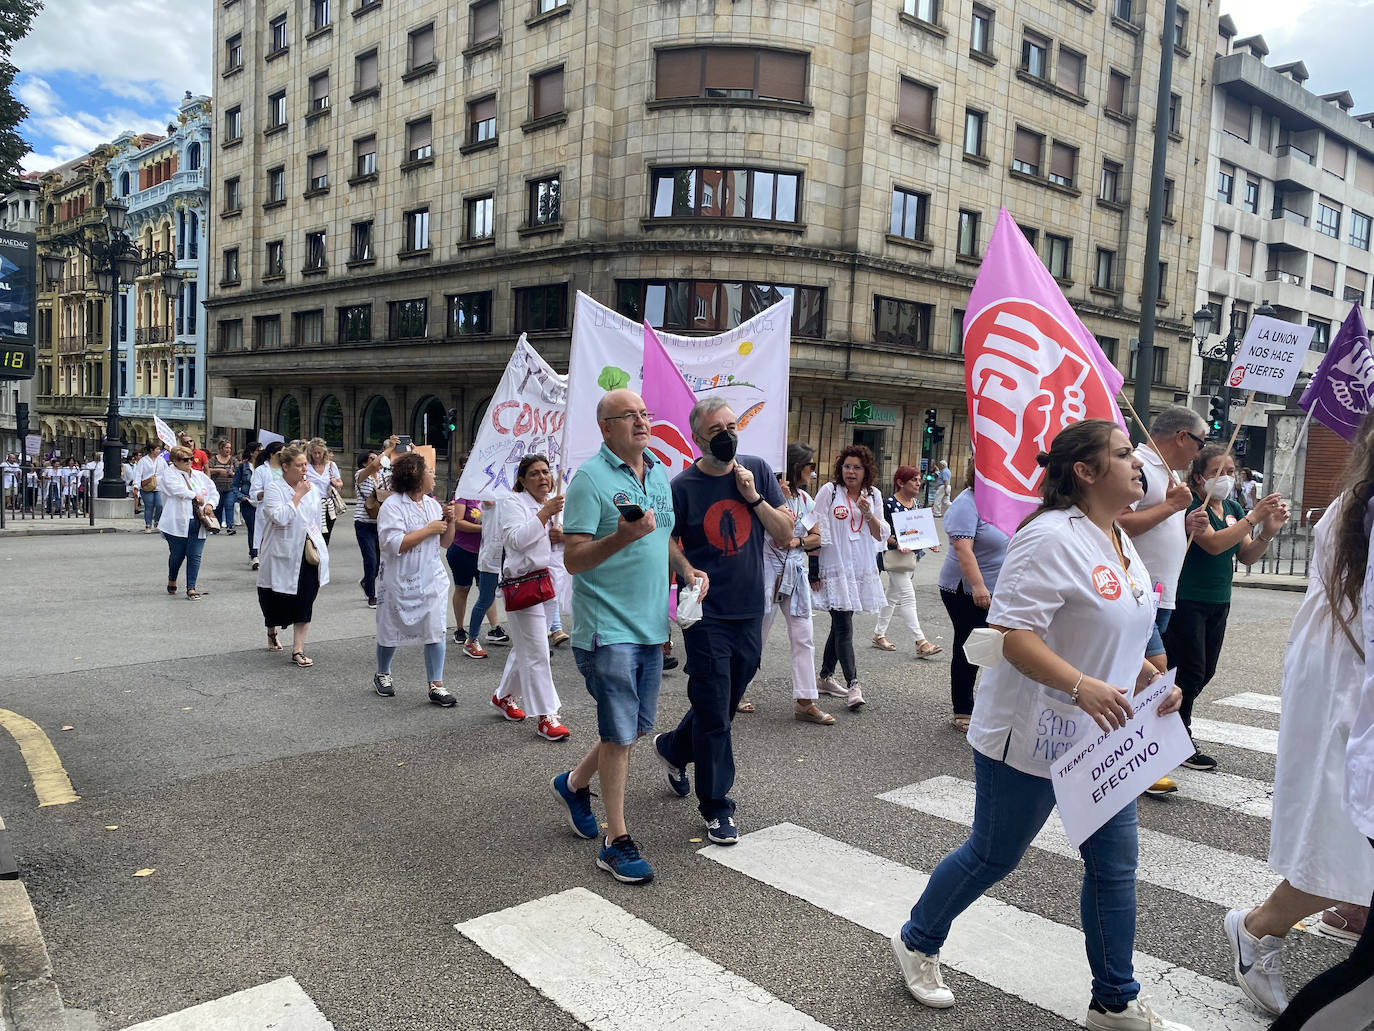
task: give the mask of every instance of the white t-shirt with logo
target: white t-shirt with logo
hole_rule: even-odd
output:
[[[1174,610],[1177,585],[1187,547],[1187,534],[1185,523],[1187,512],[1183,510],[1175,513],[1149,530],[1132,538],[1133,543],[1155,579],[1163,588],[1159,608]],[[1145,442],[1134,451],[1144,464],[1145,494],[1132,508],[1136,511],[1141,511],[1163,503],[1168,489],[1172,482],[1172,476],[1157,453]],[[1154,581],[1148,586],[1153,589]]]
[[[1112,541],[1077,508],[1044,513],[1012,536],[988,616],[989,624],[1034,632],[1051,651],[1089,676],[1132,691],[1140,671],[1155,612],[1150,573],[1126,534],[1120,535],[1129,570],[1123,570]],[[1006,661],[984,672],[967,737],[973,748],[1030,775],[1049,778],[1051,764],[1085,734],[1098,732],[1091,717],[1069,701],[1069,696],[1033,681]]]

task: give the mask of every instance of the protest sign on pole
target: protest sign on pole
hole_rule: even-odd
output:
[[[251,429],[255,426],[256,401],[249,399],[222,397],[213,397],[211,405],[212,413],[212,424],[223,427]]]
[[[739,421],[740,452],[760,456],[776,469],[782,468],[786,442],[788,408],[792,298],[784,294],[780,301],[731,330],[713,336],[687,337],[657,331],[656,336],[698,401],[707,396],[722,396],[729,402]],[[570,471],[599,450],[602,440],[595,418],[595,406],[605,392],[625,387],[644,393],[645,325],[622,316],[579,291],[576,301],[568,377],[569,403],[564,458]]]
[[[1267,316],[1255,316],[1250,323],[1229,375],[1228,384],[1234,390],[1268,393],[1286,397],[1293,389],[1315,332],[1315,327],[1298,325]]]
[[[908,511],[897,508],[892,513],[893,527],[896,532],[898,548],[910,551],[938,547],[941,543],[936,529],[933,510],[929,508],[920,508]]]
[[[1371,354],[1369,338],[1359,305],[1355,304],[1352,308],[1298,403],[1310,416],[1352,444],[1361,423],[1371,407],[1371,397],[1374,393],[1374,358]],[[1291,451],[1296,455],[1300,438]]]
[[[520,460],[528,454],[543,454],[561,483],[565,484],[571,472],[561,460],[561,445],[569,382],[548,365],[522,334],[489,404],[455,491],[459,497],[495,501],[512,493]]]
[[[175,434],[169,426],[159,417],[154,414],[155,431],[160,441],[169,449],[177,445],[177,439]]]
[[[1051,765],[1051,778],[1057,805],[1069,842],[1076,848],[1162,776],[1193,754],[1195,748],[1177,712],[1161,718],[1156,711],[1175,686],[1176,670],[1169,670],[1132,699],[1133,716],[1122,727],[1108,733],[1088,736]]]
[[[270,444],[276,442],[285,443],[285,438],[281,435],[260,427],[258,437],[258,443],[265,447]]]

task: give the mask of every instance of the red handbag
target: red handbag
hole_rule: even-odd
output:
[[[530,608],[553,599],[555,592],[551,575],[546,568],[522,576],[500,581],[499,585],[503,593],[506,611],[517,611]]]

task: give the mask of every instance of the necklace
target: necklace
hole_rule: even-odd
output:
[[[1114,525],[1110,535],[1123,572],[1126,577],[1137,605],[1141,605],[1144,594],[1143,589],[1138,586],[1129,570],[1127,561]]]
[[[864,516],[852,494],[846,491],[847,499],[854,501],[850,509],[849,524],[851,531],[857,533],[862,528],[864,520]]]

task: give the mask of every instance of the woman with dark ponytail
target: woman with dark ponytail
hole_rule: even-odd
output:
[[[1142,497],[1141,463],[1124,431],[1113,421],[1088,420],[1065,427],[1038,460],[1043,469],[1042,504],[1013,535],[992,599],[987,625],[1002,633],[1004,661],[985,671],[967,737],[974,750],[976,805],[969,839],[938,865],[892,945],[909,992],[926,1007],[949,1008],[956,1000],[940,974],[938,954],[956,917],[1015,868],[1055,807],[1050,765],[1085,737],[1122,726],[1134,714],[1129,697],[1161,674],[1142,658],[1155,616],[1149,572],[1114,517]],[[1188,1031],[1183,1025],[1163,1019],[1141,1000],[1133,966],[1136,903],[1137,809],[1133,799],[1083,843],[1082,919],[1093,991],[1083,1024],[1096,1031]],[[1158,708],[1161,716],[1178,711],[1182,694],[1175,687]]]

